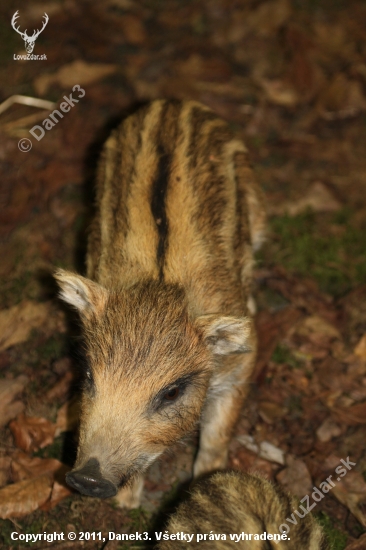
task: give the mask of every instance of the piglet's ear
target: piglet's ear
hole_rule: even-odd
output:
[[[97,313],[103,309],[107,299],[107,290],[97,283],[79,275],[60,269],[54,275],[55,278],[60,288],[60,298],[77,309],[82,316],[87,316],[91,313]]]
[[[251,351],[250,347],[247,343],[251,341],[252,329],[252,320],[247,317],[241,318],[226,316],[220,316],[214,315],[205,315],[201,316],[196,319],[196,324],[203,333],[207,344],[214,354],[221,355],[227,355],[235,353],[242,353]]]

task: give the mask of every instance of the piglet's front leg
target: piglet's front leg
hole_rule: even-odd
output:
[[[215,471],[224,469],[227,465],[229,443],[234,429],[240,414],[247,391],[248,383],[248,379],[252,371],[255,357],[255,352],[246,354],[242,359],[242,382],[236,385],[228,380],[224,380],[218,385],[218,389],[214,389],[205,406],[202,417],[199,450],[195,461],[193,470],[194,478],[198,478],[202,475]],[[253,348],[255,348],[255,342],[253,338]]]
[[[144,480],[142,476],[139,476],[130,484],[120,489],[117,494],[114,498],[114,500],[120,508],[132,509],[137,508],[140,506],[141,497],[144,483]]]
[[[233,427],[235,424],[240,411],[241,403],[237,404],[232,394],[226,393],[208,404],[206,409],[201,427],[199,450],[194,466],[193,472],[195,478],[210,472],[223,469],[227,466],[228,448]]]

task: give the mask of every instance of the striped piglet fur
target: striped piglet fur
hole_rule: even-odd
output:
[[[301,519],[294,525],[289,522],[290,530],[282,526],[298,506],[296,499],[286,493],[278,486],[256,475],[234,472],[220,472],[198,483],[187,500],[181,504],[169,520],[165,534],[174,536],[179,533],[179,539],[161,541],[155,550],[304,550],[329,550],[330,548],[323,534],[320,526],[310,514]],[[279,535],[287,532],[287,540],[255,540],[254,535],[275,534]],[[182,540],[181,533],[195,535],[190,542]],[[234,534],[238,535],[238,540],[229,538]],[[227,536],[214,538],[212,534]],[[197,534],[201,535],[199,541]]]
[[[131,507],[139,505],[144,472],[153,460],[200,425],[200,444],[194,467],[194,477],[225,467],[230,437],[245,399],[256,355],[256,337],[252,319],[254,304],[252,296],[253,251],[261,245],[265,230],[265,214],[262,195],[249,164],[245,145],[233,135],[228,125],[208,108],[194,101],[153,101],[128,117],[106,142],[98,170],[96,213],[89,236],[86,277],[60,269],[56,274],[63,299],[79,311],[86,359],[78,453],[75,467],[67,476],[68,483],[84,494],[102,497],[116,496],[121,506]]]

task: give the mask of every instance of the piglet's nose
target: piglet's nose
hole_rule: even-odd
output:
[[[81,469],[74,470],[66,474],[66,482],[73,488],[77,490],[84,495],[102,498],[107,498],[113,496],[117,493],[117,487],[112,483],[102,477],[98,460],[92,457]]]

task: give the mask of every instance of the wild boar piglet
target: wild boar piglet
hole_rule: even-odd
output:
[[[259,476],[237,471],[219,472],[200,481],[195,485],[189,498],[181,504],[170,518],[167,527],[155,550],[230,550],[331,550],[321,527],[310,513],[304,513],[304,506],[299,506],[298,500],[276,485]],[[299,516],[294,515],[294,510],[299,511]],[[297,520],[288,521],[289,517]],[[180,535],[178,540],[176,533]]]
[[[245,397],[256,354],[256,337],[252,320],[255,307],[251,294],[254,249],[259,247],[264,236],[265,220],[262,195],[255,181],[243,143],[233,136],[227,124],[206,107],[196,102],[159,100],[148,104],[126,119],[107,141],[99,165],[95,216],[89,236],[87,258],[87,278],[61,269],[55,274],[63,300],[76,308],[80,315],[87,365],[82,396],[82,408],[77,459],[74,468],[67,476],[67,482],[84,494],[106,498],[116,495],[121,506],[139,506],[144,471],[164,450],[183,438],[200,423],[200,444],[194,467],[195,477],[226,466],[229,441]]]

